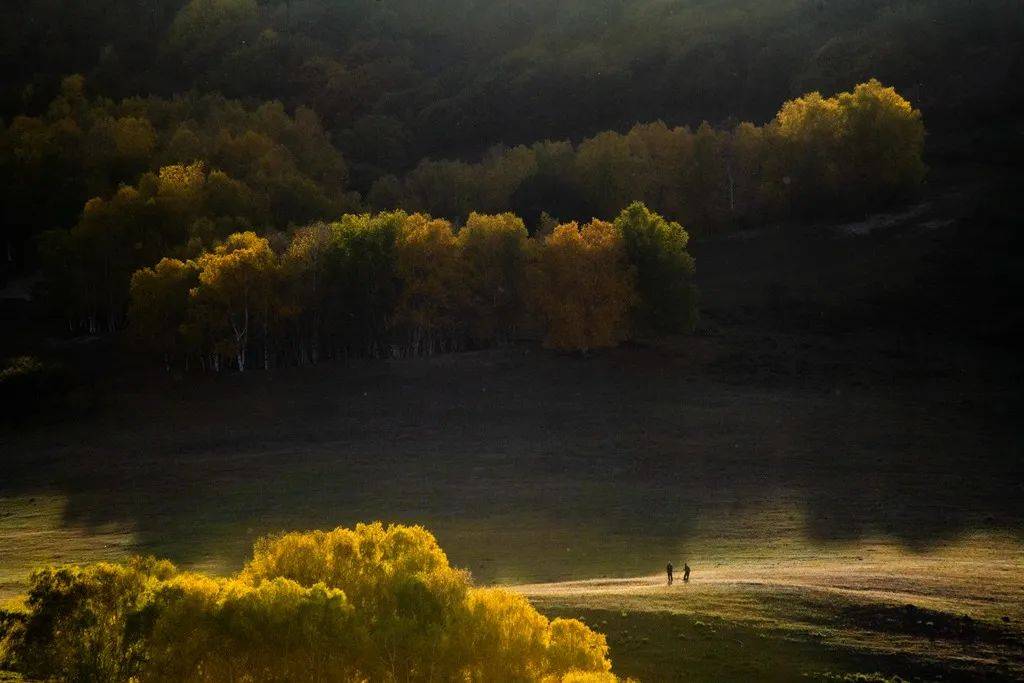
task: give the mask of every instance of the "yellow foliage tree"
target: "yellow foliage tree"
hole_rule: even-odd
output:
[[[151,560],[48,569],[34,575],[28,614],[13,637],[13,662],[23,673],[48,680],[231,681],[487,681],[614,682],[605,638],[577,620],[544,618],[520,595],[504,589],[472,587],[467,573],[451,567],[433,536],[422,527],[375,523],[325,532],[291,533],[259,540],[245,569],[231,579],[179,572],[168,563]]]
[[[277,271],[277,259],[267,240],[252,232],[234,233],[213,251],[202,255],[197,261],[199,269],[199,284],[191,293],[198,303],[211,309],[228,322],[232,335],[230,346],[240,371],[245,370],[251,327],[256,320],[262,319],[265,327],[270,298],[275,292],[274,281]]]
[[[393,323],[406,339],[405,350],[413,355],[426,354],[453,349],[458,344],[460,321],[458,298],[461,293],[459,278],[460,261],[456,238],[448,221],[414,213],[405,219],[397,236],[395,248],[396,268],[401,287]]]
[[[926,173],[922,158],[925,133],[921,113],[891,87],[884,87],[876,78],[856,86],[852,92],[840,93],[836,98],[844,116],[845,140],[844,159],[848,187],[856,196],[848,201],[870,204],[889,199],[888,195],[905,192],[918,186]]]
[[[544,330],[544,344],[551,348],[586,351],[595,348],[615,346],[628,336],[630,308],[636,299],[634,275],[628,264],[622,232],[606,221],[595,220],[581,227],[576,222],[558,226],[536,251],[532,272],[534,309]]]

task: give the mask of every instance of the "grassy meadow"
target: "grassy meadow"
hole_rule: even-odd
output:
[[[578,616],[608,635],[616,673],[655,680],[776,680],[841,678],[859,673],[931,680],[1012,680],[1024,676],[1024,511],[1020,473],[1019,366],[1007,351],[980,350],[970,342],[873,324],[843,330],[836,321],[871,315],[873,302],[926,281],[935,266],[918,247],[922,233],[939,250],[955,235],[927,207],[878,222],[878,231],[840,225],[794,247],[791,234],[767,230],[697,244],[703,323],[694,337],[633,345],[584,357],[555,354],[526,341],[500,349],[411,360],[363,361],[254,373],[182,378],[151,369],[93,377],[105,397],[93,410],[58,422],[0,432],[5,474],[0,480],[0,601],[17,605],[35,566],[154,554],[188,567],[226,574],[239,568],[255,538],[277,530],[323,528],[376,519],[425,525],[434,532],[454,565],[469,568],[478,584],[516,585],[546,614]],[[693,567],[691,583],[666,587],[662,572],[667,561]],[[97,341],[65,351],[83,362],[117,352]],[[878,277],[865,278],[857,260],[874,264]]]

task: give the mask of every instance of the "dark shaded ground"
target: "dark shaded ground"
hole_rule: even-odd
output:
[[[831,643],[789,637],[785,634],[744,627],[723,620],[703,619],[667,613],[623,613],[600,610],[545,609],[546,615],[578,618],[606,634],[614,656],[613,664],[617,673],[647,681],[671,680],[665,672],[686,672],[686,680],[730,681],[858,680],[863,681],[915,680],[974,681],[1015,681],[1011,673],[989,669],[982,674],[968,667],[956,668],[902,655],[879,655],[835,646]]]
[[[907,549],[925,551],[977,531],[1004,532],[1020,541],[1024,527],[1021,415],[1022,363],[1009,343],[1019,323],[1012,272],[1003,266],[1016,238],[1006,231],[1006,208],[994,211],[969,188],[936,194],[926,205],[862,225],[767,229],[696,243],[705,319],[695,337],[645,342],[583,358],[553,354],[531,344],[422,360],[342,364],[240,375],[171,377],[122,352],[119,339],[51,341],[49,355],[72,367],[95,400],[72,404],[41,420],[0,429],[0,530],[0,598],[23,590],[25,565],[92,558],[144,551],[219,572],[239,568],[255,536],[282,529],[324,527],[375,519],[422,523],[433,530],[456,564],[470,568],[480,582],[518,582],[648,574],[673,556],[702,562],[768,562],[845,551],[866,539],[887,539]],[[681,631],[687,644],[702,642],[693,625],[653,613],[616,620],[603,614],[621,674],[705,670],[707,679],[790,678],[819,671],[902,671],[902,664],[840,653],[829,647],[760,640],[736,627],[737,649],[668,647]],[[17,314],[2,342],[7,354],[50,337]],[[42,531],[52,511],[58,530]],[[845,620],[884,618],[850,613]],[[82,545],[67,546],[65,531]]]

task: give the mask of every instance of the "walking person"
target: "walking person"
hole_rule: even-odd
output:
[[[684,570],[683,579],[684,583],[688,583],[691,570],[688,564],[684,562]]]
[[[673,584],[673,566],[670,561],[666,567],[667,579],[669,587]]]

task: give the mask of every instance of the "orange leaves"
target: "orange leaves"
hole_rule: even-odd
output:
[[[633,273],[628,264],[622,234],[613,224],[595,220],[581,227],[576,223],[562,224],[537,247],[532,271],[534,307],[544,329],[544,344],[549,347],[566,350],[585,350],[616,345],[628,336],[630,308],[636,299]]]

